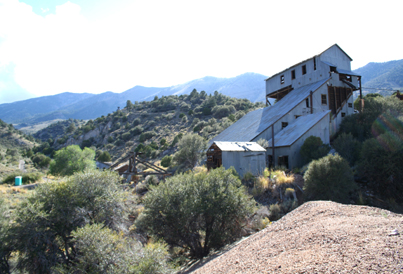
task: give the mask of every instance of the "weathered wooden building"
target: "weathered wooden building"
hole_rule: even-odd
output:
[[[343,118],[354,113],[353,98],[353,92],[361,89],[361,77],[351,71],[351,58],[336,44],[323,52],[297,64],[266,79],[266,97],[267,107],[250,112],[225,130],[213,139],[210,144],[217,141],[224,142],[255,142],[260,139],[265,139],[269,141],[269,146],[266,153],[267,164],[278,165],[288,165],[289,169],[300,165],[299,151],[304,139],[312,135],[320,137],[324,143],[329,143],[331,138],[337,131]],[[270,99],[277,99],[274,105],[270,105]]]
[[[264,169],[266,166],[265,156],[266,150],[255,142],[221,142],[217,141],[212,144],[207,151],[207,168],[209,169],[223,166],[227,169],[231,167],[234,167],[238,174],[242,177],[245,173],[250,172],[256,176],[263,174]]]

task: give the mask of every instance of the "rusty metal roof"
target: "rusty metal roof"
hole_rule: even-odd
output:
[[[300,137],[308,131],[332,111],[328,110],[323,112],[319,112],[299,117],[299,118],[275,135],[274,139],[274,143],[275,147],[279,147],[290,146],[296,142]],[[272,138],[268,141],[269,143],[269,147],[272,147]]]
[[[225,142],[215,141],[217,142],[213,142],[222,150],[220,151],[261,151],[265,152],[266,150],[256,142]]]
[[[216,141],[237,142],[249,142],[259,135],[265,130],[284,116],[304,100],[309,97],[311,91],[314,92],[327,82],[330,78],[330,77],[323,80],[295,89],[288,94],[275,104],[273,106],[260,109],[250,112],[222,132],[210,141],[209,145]]]

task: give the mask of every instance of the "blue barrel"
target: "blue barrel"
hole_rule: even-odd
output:
[[[21,186],[22,184],[22,176],[16,176],[15,179],[15,186]]]

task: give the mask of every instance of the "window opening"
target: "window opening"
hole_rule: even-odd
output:
[[[305,75],[307,73],[306,66],[307,65],[303,65],[302,68],[302,74]]]
[[[348,107],[352,108],[352,103],[348,103]]]
[[[322,105],[327,105],[327,96],[324,94],[322,94],[321,97]]]
[[[341,117],[345,117],[345,113],[343,111],[341,114]]]
[[[280,80],[281,84],[284,84],[285,83],[285,79],[284,75],[281,75]]]
[[[300,117],[302,116],[300,115],[295,115],[295,119],[299,118]]]
[[[272,164],[274,164],[273,161],[273,156],[272,155],[268,155],[268,164],[269,170],[271,167],[272,169],[274,165]]]
[[[282,122],[282,129],[283,129],[288,126],[288,122]]]
[[[310,106],[309,102],[309,98],[307,98],[306,101],[306,107],[309,108]]]
[[[316,70],[316,58],[315,57],[313,58],[314,64],[314,70]]]
[[[336,67],[332,66],[330,66],[330,72],[336,72]]]
[[[296,77],[295,76],[295,70],[292,70],[291,73],[291,77],[293,81]]]

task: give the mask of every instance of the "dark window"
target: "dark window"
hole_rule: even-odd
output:
[[[268,165],[269,169],[273,167],[273,156],[272,155],[268,155]]]
[[[281,166],[285,167],[287,169],[289,168],[288,161],[288,156],[279,156],[278,159],[278,165]]]
[[[306,102],[306,107],[309,108],[310,107],[309,100],[307,97]]]
[[[288,126],[288,122],[282,122],[282,129],[283,129]]]
[[[348,103],[348,107],[352,108],[353,106],[353,104],[352,103]]]
[[[306,66],[307,65],[303,65],[302,68],[302,75],[305,75],[307,73]]]
[[[327,105],[327,96],[324,94],[322,94],[321,97],[322,105]]]
[[[300,117],[302,116],[300,115],[295,115],[295,119],[299,118]]]
[[[291,73],[292,80],[294,80],[296,78],[295,75],[295,70],[292,70]]]
[[[330,66],[330,72],[336,72],[336,67],[332,66]]]
[[[316,70],[316,58],[315,57],[313,58],[314,64],[314,70]]]
[[[345,117],[345,113],[343,111],[341,114],[341,117]]]
[[[285,80],[285,78],[283,74],[282,76],[281,74],[280,79],[281,84],[284,84]]]

